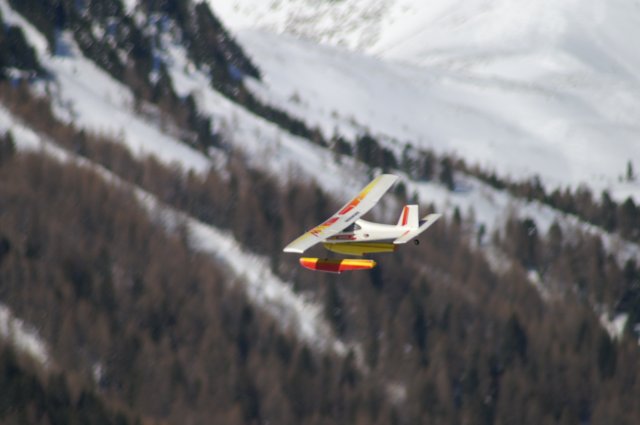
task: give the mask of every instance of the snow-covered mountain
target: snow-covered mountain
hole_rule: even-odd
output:
[[[531,406],[531,423],[583,422],[604,424],[609,411],[638,399],[640,386],[624,379],[638,368],[640,249],[631,237],[585,220],[605,222],[600,213],[628,220],[633,202],[572,216],[524,192],[500,189],[457,167],[451,186],[436,172],[419,178],[405,164],[432,150],[437,172],[458,156],[506,180],[540,176],[547,189],[585,184],[596,192],[608,188],[617,200],[640,195],[638,180],[622,178],[629,163],[638,169],[640,125],[635,120],[640,103],[633,49],[621,41],[635,33],[633,3],[483,2],[384,0],[210,2],[222,23],[199,1],[51,1],[56,18],[37,8],[37,0],[0,0],[1,20],[14,35],[0,50],[14,55],[16,45],[32,47],[38,68],[7,54],[13,66],[0,70],[13,84],[0,85],[0,144],[11,140],[21,154],[31,152],[92,173],[111,188],[134,194],[130,202],[143,208],[133,216],[150,218],[157,226],[125,225],[128,214],[91,196],[94,186],[68,178],[66,184],[94,202],[77,226],[104,233],[96,249],[70,249],[64,258],[40,256],[61,240],[69,245],[94,237],[60,218],[50,226],[71,238],[48,237],[40,245],[29,223],[49,228],[45,212],[26,222],[24,232],[0,229],[0,267],[11,267],[12,287],[2,288],[0,308],[42,329],[47,357],[78,356],[69,369],[82,377],[86,370],[101,394],[151,418],[175,423],[207,421],[212,410],[226,413],[223,423],[342,423],[433,422],[445,418],[464,423],[509,421],[512,406]],[[429,205],[445,215],[418,246],[386,256],[373,272],[339,277],[305,273],[280,247],[368,181],[382,169],[402,176],[402,184],[376,210],[377,218],[396,219],[402,201]],[[374,167],[357,153],[363,134],[369,134],[393,157],[392,166]],[[35,300],[22,287],[23,266],[46,264],[31,276],[52,277],[57,289],[33,288],[50,296]],[[41,192],[60,193],[36,162],[28,183]],[[114,246],[131,236],[140,252],[161,254],[163,261],[114,252]],[[531,370],[569,371],[556,381],[531,379]],[[51,321],[61,297],[71,309],[64,322]],[[106,210],[107,232],[89,213]],[[15,160],[0,145],[0,169]],[[38,196],[23,197],[18,187],[14,196],[33,206]],[[349,154],[337,149],[336,138],[353,148]],[[138,228],[165,235],[167,239],[152,239]],[[55,201],[74,212],[74,199]],[[99,260],[77,264],[87,251]],[[226,36],[225,24],[232,26],[236,41]],[[40,104],[22,91],[44,97]]]
[[[556,89],[536,87],[533,83],[510,84],[493,77],[471,77],[445,71],[439,66],[401,63],[327,44],[320,45],[288,35],[249,29],[237,29],[238,40],[260,67],[262,79],[245,79],[250,89],[262,99],[319,128],[327,136],[335,133],[351,138],[368,131],[379,136],[398,157],[408,144],[454,154],[506,176],[524,179],[539,174],[550,187],[585,184],[596,190],[607,188],[620,198],[640,193],[640,182],[619,180],[628,162],[640,157],[640,143],[633,142],[640,129],[636,123],[620,124],[629,117],[594,109],[602,107],[597,100],[579,100],[566,90],[594,94],[589,84],[561,85]],[[216,148],[204,153],[188,146],[156,120],[136,111],[134,93],[82,54],[70,32],[59,33],[56,44],[64,54],[50,53],[44,35],[2,0],[0,9],[6,22],[20,27],[45,67],[55,76],[52,82],[37,89],[53,94],[55,113],[62,119],[91,131],[113,135],[141,158],[151,153],[165,163],[201,173],[225,160],[225,154]],[[216,130],[222,132],[228,144],[245,153],[248,162],[283,179],[311,178],[339,199],[344,200],[370,176],[368,168],[348,157],[336,163],[334,154],[255,115],[208,85],[208,75],[196,66],[172,30],[159,34],[156,54],[164,63],[178,96],[193,96],[202,114],[212,117]],[[452,193],[438,183],[404,180],[410,194],[450,215],[456,210],[470,213],[490,233],[500,229],[510,213],[523,218],[534,216],[541,232],[546,232],[555,221],[604,235],[606,245],[616,249],[621,263],[638,255],[637,246],[537,203],[518,200],[468,176],[457,177],[462,189]],[[321,3],[320,8],[335,8],[356,18],[359,14],[342,7],[364,7],[362,2]],[[125,9],[143,22],[137,2],[128,2]],[[10,118],[2,121],[2,128],[23,134]],[[493,3],[486,13],[511,9],[504,3]],[[269,8],[265,16],[277,16],[278,7]],[[378,2],[379,8],[387,10],[392,2]],[[623,105],[616,105],[619,114],[630,113]],[[387,218],[396,215],[393,204],[386,212]],[[427,8],[421,13],[407,13],[405,18],[425,15]],[[410,11],[419,6],[406,4],[400,9]],[[640,99],[631,93],[627,96],[629,103]],[[240,26],[231,13],[226,19]],[[556,66],[555,71],[566,72],[564,67]],[[255,3],[250,10],[261,11]]]
[[[288,35],[250,29],[237,31],[238,40],[259,65],[264,78],[245,80],[251,90],[264,100],[317,127],[327,136],[336,133],[352,139],[366,131],[378,135],[399,158],[406,145],[427,147],[441,153],[452,153],[506,176],[525,179],[537,174],[552,187],[586,184],[594,190],[607,189],[620,198],[640,193],[640,182],[619,180],[628,162],[640,157],[640,143],[634,143],[636,124],[626,127],[591,110],[599,104],[587,105],[561,91],[552,92],[525,85],[508,85],[453,76],[435,67],[404,64],[329,45],[320,45]],[[57,43],[66,54],[50,54],[44,35],[2,1],[0,7],[6,22],[20,26],[45,67],[56,75],[46,90],[53,94],[56,115],[91,131],[114,135],[141,158],[151,153],[167,164],[175,164],[199,174],[223,161],[225,154],[213,148],[207,155],[187,146],[151,117],[135,113],[133,92],[83,55],[70,33],[60,33]],[[256,116],[208,85],[207,75],[196,67],[185,49],[169,31],[161,35],[156,54],[164,60],[176,92],[182,96],[193,96],[203,114],[210,116],[227,143],[245,153],[248,162],[283,179],[312,178],[340,200],[346,200],[358,186],[368,181],[368,168],[347,157],[336,163],[334,153]],[[638,255],[637,246],[537,203],[518,200],[468,176],[457,176],[462,190],[451,192],[438,183],[404,180],[410,193],[415,193],[422,203],[432,203],[449,216],[456,210],[473,213],[476,222],[490,233],[501,229],[508,216],[533,217],[543,233],[555,222],[604,235],[607,246],[616,247],[621,263]],[[571,133],[567,127],[586,134],[585,138],[561,138],[559,134]],[[22,134],[9,119],[1,127]],[[133,1],[126,6],[131,14],[139,14]],[[587,122],[594,116],[600,120],[599,126]],[[396,216],[393,205],[384,216]],[[611,134],[620,136],[610,142]]]
[[[325,44],[342,46],[386,58],[421,64],[453,62],[457,57],[469,67],[475,55],[478,67],[516,55],[555,50],[566,52],[591,62],[599,59],[589,54],[597,51],[630,66],[637,65],[637,53],[627,41],[637,26],[639,8],[635,2],[628,0],[605,1],[545,0],[524,1],[442,0],[426,2],[414,0],[343,0],[339,1],[283,0],[232,0],[227,2],[209,2],[213,10],[223,18],[228,26],[235,29],[257,28],[276,33],[286,33],[299,36]]]
[[[550,188],[585,184],[598,193],[607,188],[617,198],[640,197],[639,184],[619,181],[629,163],[639,168],[640,144],[637,140],[640,88],[636,70],[640,68],[640,56],[631,41],[640,23],[640,11],[634,1],[533,1],[420,2],[407,0],[370,2],[346,0],[339,2],[280,1],[266,2],[238,0],[231,2],[211,2],[212,7],[233,27],[238,38],[263,69],[265,85],[256,87],[268,98],[290,111],[304,111],[306,119],[321,126],[329,135],[334,127],[345,133],[350,126],[386,136],[403,143],[430,147],[441,152],[453,152],[469,161],[521,180],[538,174]],[[283,75],[281,68],[292,70]]]

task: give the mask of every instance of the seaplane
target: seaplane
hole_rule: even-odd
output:
[[[362,257],[367,254],[385,253],[394,252],[398,246],[411,241],[419,245],[418,236],[426,230],[440,218],[441,214],[431,213],[420,219],[418,205],[404,205],[397,224],[384,224],[367,221],[360,218],[375,206],[386,192],[395,184],[399,177],[391,174],[382,174],[372,181],[353,198],[328,219],[309,230],[286,246],[283,252],[301,254],[308,249],[320,243],[328,250],[335,253]],[[301,257],[299,261],[302,266],[313,271],[340,273],[347,271],[373,269],[377,264],[374,260],[365,258],[321,258]]]

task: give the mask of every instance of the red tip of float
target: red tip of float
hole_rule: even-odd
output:
[[[311,270],[335,273],[341,273],[345,271],[358,270],[366,270],[374,268],[376,264],[375,260],[365,259],[325,259],[304,257],[300,259],[300,264],[304,267]]]

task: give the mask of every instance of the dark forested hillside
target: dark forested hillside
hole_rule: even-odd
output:
[[[274,321],[249,304],[242,292],[229,286],[229,279],[212,261],[190,250],[184,230],[168,234],[160,223],[153,223],[128,191],[110,186],[94,173],[70,164],[60,164],[41,156],[15,154],[0,167],[0,237],[8,247],[0,265],[0,299],[11,306],[18,316],[37,326],[40,334],[51,346],[55,367],[67,372],[83,385],[99,392],[100,396],[146,417],[178,423],[202,423],[214,418],[221,423],[251,423],[265,419],[281,423],[314,423],[321,419],[347,422],[361,413],[370,418],[363,402],[377,386],[354,385],[360,373],[350,359],[315,355],[291,336],[278,331]],[[11,381],[7,388],[14,391]]]
[[[0,423],[335,424],[640,424],[640,350],[634,325],[640,322],[640,269],[633,259],[622,263],[599,235],[554,224],[543,234],[534,219],[511,216],[495,234],[484,236],[472,218],[458,211],[442,219],[415,245],[385,256],[372,271],[338,276],[306,272],[281,248],[301,232],[329,216],[340,203],[310,180],[276,178],[224,144],[192,96],[177,95],[161,50],[164,35],[183,46],[196,67],[207,72],[209,84],[232,101],[296,134],[332,149],[339,161],[344,154],[372,170],[402,171],[415,180],[433,180],[456,191],[455,173],[469,173],[524,198],[537,199],[615,231],[637,230],[635,205],[594,202],[590,194],[539,191],[535,184],[511,183],[455,159],[407,146],[400,156],[367,132],[349,142],[337,133],[330,142],[302,121],[256,99],[244,84],[245,78],[261,78],[260,71],[203,1],[139,1],[135,16],[128,15],[121,0],[6,1],[44,35],[53,54],[64,55],[64,35],[71,35],[84,55],[131,90],[137,100],[131,113],[144,115],[150,105],[181,131],[182,141],[206,155],[216,148],[223,159],[204,172],[188,171],[126,148],[117,137],[93,132],[57,115],[45,82],[56,78],[41,64],[20,27],[5,25],[0,40],[1,111],[19,131],[0,134],[0,303],[35,328],[50,350],[51,362],[41,366],[0,336]],[[248,297],[244,277],[233,273],[225,263],[199,250],[187,222],[168,225],[165,206],[231,234],[246,251],[269,264],[272,272],[304,299],[315,302],[345,351],[321,350],[278,322],[278,317]],[[615,338],[601,325],[610,313],[625,313],[628,319],[623,333]],[[22,125],[63,153],[26,148]],[[159,207],[145,206],[136,193],[139,188],[156,197]],[[401,184],[394,195],[402,203],[411,195]]]
[[[57,424],[86,423],[112,425],[118,425],[137,424],[141,423],[139,419],[132,419],[125,413],[107,404],[93,390],[81,389],[77,391],[72,390],[64,374],[53,374],[45,380],[33,372],[30,365],[22,364],[13,350],[0,343],[0,417],[3,424],[21,424],[25,423],[40,424]]]

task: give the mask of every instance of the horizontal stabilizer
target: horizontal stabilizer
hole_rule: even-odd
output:
[[[393,243],[396,244],[403,244],[415,238],[423,232],[442,216],[439,214],[429,214],[423,218],[420,222],[420,226],[416,229],[410,229],[406,231],[403,235],[396,239]]]

